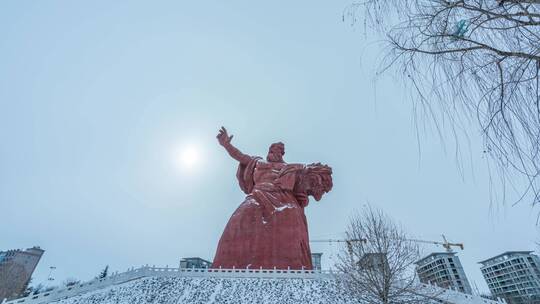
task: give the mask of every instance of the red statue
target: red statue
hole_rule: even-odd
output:
[[[261,157],[253,157],[242,153],[231,144],[232,135],[228,135],[226,129],[222,127],[217,136],[219,143],[226,149],[230,156],[239,162],[237,177],[241,188],[248,196],[232,215],[221,237],[213,263],[213,268],[239,268],[288,269],[312,269],[312,264],[307,225],[304,209],[308,204],[308,196],[313,196],[317,202],[332,188],[331,168],[319,163],[307,165],[285,163],[282,158],[285,153],[284,143],[279,142],[271,145],[265,162]]]

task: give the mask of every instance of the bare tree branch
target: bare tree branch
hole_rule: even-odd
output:
[[[484,140],[484,153],[494,162],[508,187],[519,187],[516,176],[525,181],[515,202],[530,198],[533,204],[539,203],[540,185],[538,178],[540,174],[540,108],[539,81],[540,59],[540,0],[366,0],[353,4],[345,13],[356,22],[360,11],[368,26],[386,37],[388,51],[382,70],[396,69],[403,74],[418,98],[414,109],[422,109],[428,119],[436,123],[438,131],[442,122],[449,122],[453,130],[459,129],[466,133],[471,132],[464,125],[472,119],[476,119]]]
[[[411,304],[416,303],[428,303],[436,298],[440,302],[444,302],[435,294],[427,292],[418,281],[414,269],[414,264],[419,258],[419,249],[415,242],[411,242],[403,230],[381,211],[368,206],[363,212],[352,217],[346,233],[347,240],[356,240],[367,239],[367,242],[352,242],[340,253],[337,267],[342,273],[341,279],[344,280],[345,286],[366,304],[395,303]]]

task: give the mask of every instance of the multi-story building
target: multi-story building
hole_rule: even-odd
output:
[[[321,266],[322,253],[311,253],[312,262],[313,270],[320,270],[322,269]]]
[[[199,257],[190,257],[188,258],[182,258],[180,261],[180,268],[211,268],[212,266],[212,262],[203,259]]]
[[[463,268],[458,256],[453,252],[439,252],[435,253],[432,253],[416,262],[416,271],[421,282],[436,285],[443,288],[447,288],[457,290],[464,293],[472,294],[472,289],[466,276]]]
[[[27,287],[31,277],[44,251],[38,247],[35,247],[24,250],[16,250],[0,251],[0,301],[5,298],[11,299],[16,297],[23,293]]]
[[[540,303],[540,258],[532,253],[532,251],[509,251],[480,262],[481,266],[481,271],[485,279],[492,294],[495,296],[503,298],[510,304],[521,304]]]
[[[388,262],[387,255],[383,253],[367,253],[362,256],[358,262],[358,265],[363,268],[366,269],[379,272],[382,274],[384,270],[388,270],[389,266]]]

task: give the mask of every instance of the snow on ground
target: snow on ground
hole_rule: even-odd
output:
[[[148,277],[90,293],[77,296],[62,300],[55,303],[62,304],[124,304],[163,303],[186,304],[217,303],[232,304],[241,303],[266,303],[271,304],[304,303],[308,304],[315,303],[342,303],[346,304],[355,302],[343,292],[341,288],[335,280],[285,279],[243,278],[220,278]]]

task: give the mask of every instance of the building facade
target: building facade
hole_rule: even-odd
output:
[[[361,268],[367,269],[373,271],[379,272],[382,274],[389,270],[389,267],[387,255],[383,253],[366,253],[361,257],[357,263]]]
[[[452,289],[468,294],[472,294],[472,290],[461,263],[458,256],[453,252],[440,252],[438,253],[432,253],[429,255],[416,262],[416,271],[421,282],[436,285],[443,288]]]
[[[212,262],[203,259],[199,257],[190,257],[188,258],[182,258],[180,261],[180,268],[211,268],[212,266]]]
[[[311,253],[312,262],[313,268],[313,270],[320,270],[322,269],[321,265],[322,253]]]
[[[11,299],[21,295],[27,287],[33,273],[44,251],[38,247],[34,247],[24,250],[16,250],[0,251],[0,301],[5,298]]]
[[[510,304],[535,304],[540,303],[540,258],[532,253],[532,251],[510,251],[480,262],[481,266],[481,271],[492,294],[495,296],[503,298]]]

